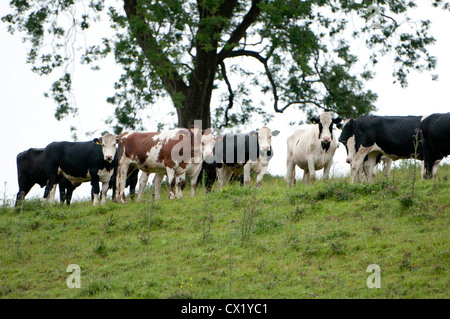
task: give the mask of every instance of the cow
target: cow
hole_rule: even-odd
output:
[[[186,184],[185,178],[187,166],[194,161],[201,167],[201,148],[202,130],[196,127],[192,127],[188,129],[182,128],[157,132],[129,132],[122,133],[119,137],[118,157],[117,184],[117,191],[115,201],[125,203],[126,199],[124,194],[124,190],[127,174],[138,168],[142,171],[147,174],[159,172],[166,173],[168,177],[170,186],[169,199],[182,198],[182,191]]]
[[[387,178],[389,175],[392,163],[392,159],[384,155],[380,152],[375,152],[370,153],[365,157],[362,169],[361,168],[358,176],[360,181],[365,179],[370,182],[374,181],[376,174],[377,169],[376,167],[381,161],[383,164],[383,173]],[[343,124],[342,131],[339,137],[339,141],[345,146],[347,152],[347,156],[346,163],[351,164],[356,152],[354,131],[356,122],[356,120],[346,119]]]
[[[106,193],[109,187],[109,182],[117,164],[116,157],[117,149],[116,147],[118,139],[116,135],[107,133],[100,138],[85,142],[69,142],[65,141],[59,142],[54,142],[48,145],[45,150],[45,169],[48,179],[44,194],[44,202],[53,201],[53,196],[49,193],[54,193],[54,187],[60,177],[64,177],[74,184],[90,181],[92,186],[93,200],[93,205],[99,205],[99,192],[100,194],[99,182],[102,182],[101,204],[106,204]]]
[[[244,185],[250,185],[250,172],[257,173],[256,186],[260,188],[263,177],[267,170],[270,159],[273,157],[273,149],[271,145],[271,138],[279,134],[278,130],[273,131],[265,125],[258,130],[247,133],[231,133],[225,134],[221,140],[215,143],[214,148],[214,162],[206,161],[207,171],[211,171],[216,167],[219,188],[223,188],[229,181],[233,173],[238,179],[243,173],[244,179]],[[207,187],[211,184],[212,175],[207,182]]]
[[[48,178],[44,167],[44,148],[31,148],[18,154],[16,159],[17,167],[19,190],[16,197],[15,207],[25,198],[25,197],[34,185],[38,184],[41,188],[47,185]],[[73,190],[80,184],[73,185],[65,178],[60,178],[59,182],[60,198],[61,203],[66,202],[69,206],[71,201]]]
[[[186,168],[186,175],[190,177],[191,191],[191,197],[195,197],[195,193],[198,183],[198,177],[200,174],[202,169],[203,161],[213,156],[213,151],[214,143],[216,138],[212,133],[211,129],[207,129],[202,131],[201,143],[202,157],[196,160],[189,163]],[[160,200],[160,190],[162,181],[166,172],[156,171],[153,183],[154,189],[155,199]],[[149,176],[149,173],[143,172],[139,180],[139,189],[137,201],[141,201]],[[216,139],[221,139],[221,136]]]
[[[423,152],[420,140],[416,140],[420,124],[421,116],[362,116],[357,119],[350,119],[346,125],[348,129],[344,129],[340,139],[345,140],[352,130],[353,131],[356,153],[351,162],[351,182],[354,182],[358,171],[360,170],[367,155],[373,152],[381,154],[393,160],[415,158],[421,160],[423,159]]]
[[[441,160],[446,156],[450,154],[450,113],[436,113],[431,115],[423,117],[420,122],[421,139],[423,148],[424,166],[425,170],[424,177],[428,179],[437,175],[437,168]]]
[[[392,164],[393,160],[379,152],[371,152],[365,157],[362,169],[359,175],[360,181],[367,180],[368,182],[372,182],[375,180],[377,171],[377,164],[382,163],[383,167],[383,174],[385,177],[389,177],[390,171]],[[355,137],[351,136],[344,145],[345,145],[347,152],[347,157],[346,162],[351,165],[353,159],[356,153],[355,142]]]
[[[287,172],[285,178],[288,188],[295,182],[295,167],[298,166],[304,170],[303,181],[308,182],[315,180],[315,171],[323,169],[323,179],[326,180],[329,178],[329,173],[333,162],[333,158],[337,147],[337,140],[333,131],[334,124],[341,129],[341,117],[333,118],[329,112],[324,112],[317,118],[310,118],[311,124],[302,124],[287,140]]]

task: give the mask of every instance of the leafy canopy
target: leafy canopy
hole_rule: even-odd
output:
[[[416,7],[418,1],[393,0],[365,1],[301,0],[126,0],[113,2],[102,0],[65,0],[51,1],[29,0],[12,0],[10,4],[13,12],[2,17],[12,34],[19,31],[31,45],[27,60],[34,72],[44,76],[60,69],[61,75],[48,92],[57,104],[55,118],[60,119],[77,111],[70,94],[73,74],[69,71],[77,50],[82,50],[81,62],[90,65],[94,71],[100,69],[100,60],[111,54],[124,71],[115,84],[115,94],[106,100],[116,106],[114,117],[108,121],[119,133],[123,128],[142,129],[139,111],[149,108],[160,96],[170,96],[176,109],[206,107],[189,100],[190,90],[217,91],[218,98],[211,101],[212,123],[216,128],[248,123],[253,113],[261,114],[267,122],[274,114],[294,105],[306,113],[328,110],[344,116],[354,117],[374,111],[377,94],[364,86],[375,74],[370,70],[383,56],[387,56],[394,62],[393,77],[402,87],[408,85],[407,76],[411,70],[428,71],[435,69],[437,60],[427,50],[436,40],[429,34],[430,20],[412,21],[408,16],[408,11]],[[107,34],[95,45],[79,45],[80,34],[88,32],[100,21],[108,20],[113,32]],[[355,55],[350,44],[356,40],[365,43],[368,54]],[[449,10],[448,2],[430,1],[433,6]],[[256,102],[263,95],[268,95],[272,107]]]

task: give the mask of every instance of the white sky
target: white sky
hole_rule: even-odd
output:
[[[0,201],[5,197],[13,199],[18,190],[16,162],[17,154],[31,147],[43,147],[54,141],[71,140],[70,124],[78,127],[80,140],[86,140],[84,133],[94,131],[101,132],[107,129],[103,121],[113,114],[114,107],[106,102],[106,98],[113,95],[113,84],[118,78],[120,71],[112,62],[101,64],[101,71],[93,72],[87,66],[75,65],[74,94],[79,112],[78,117],[58,122],[54,116],[56,106],[51,99],[43,97],[56,77],[41,77],[31,72],[31,66],[25,63],[28,45],[21,42],[22,35],[11,36],[6,30],[6,25],[0,22],[0,42],[2,46],[0,53],[0,133],[3,138],[3,144],[0,159]],[[365,85],[378,94],[376,115],[421,115],[435,113],[450,112],[450,104],[448,96],[450,88],[450,43],[448,33],[450,29],[450,13],[427,6],[415,12],[418,18],[432,20],[431,34],[437,39],[437,43],[429,49],[438,59],[437,69],[431,72],[439,75],[439,81],[431,81],[431,73],[414,73],[408,76],[409,86],[403,90],[398,84],[393,85],[392,65],[389,60],[383,58],[376,68],[376,77]],[[278,114],[268,126],[281,131],[280,135],[271,139],[275,154],[269,165],[269,172],[278,175],[285,175],[286,147],[286,139],[296,128],[290,127],[287,123],[304,119],[304,115],[293,108],[282,114]],[[336,152],[334,173],[339,174],[348,174],[349,168],[345,161],[345,148],[341,145]],[[85,183],[74,192],[74,199],[88,197],[90,193],[90,183]],[[26,197],[42,197],[44,191],[36,185]],[[0,17],[10,12],[8,1],[0,1]],[[152,117],[162,113],[151,109],[145,116]],[[168,102],[166,113],[174,110]],[[358,54],[360,44],[356,43],[354,48]],[[297,169],[297,176],[301,176],[300,169]],[[265,103],[271,105],[271,99]]]

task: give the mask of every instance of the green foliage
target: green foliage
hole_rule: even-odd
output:
[[[267,123],[275,112],[282,112],[293,105],[310,115],[324,109],[346,116],[353,117],[374,112],[377,94],[366,88],[365,83],[375,76],[369,66],[359,73],[355,71],[358,64],[377,64],[381,56],[392,56],[393,78],[403,86],[407,86],[407,75],[411,70],[428,71],[436,69],[436,59],[427,50],[436,41],[429,33],[431,22],[427,20],[413,21],[408,17],[408,10],[415,7],[417,1],[404,1],[390,0],[382,2],[277,0],[231,1],[177,1],[173,0],[153,1],[140,0],[114,4],[102,0],[20,1],[11,1],[12,12],[1,17],[12,34],[20,32],[31,45],[27,61],[37,74],[48,75],[58,69],[64,71],[48,93],[58,105],[55,116],[59,120],[77,111],[71,94],[71,74],[66,72],[74,61],[78,47],[82,47],[81,62],[90,65],[93,70],[100,70],[100,60],[112,54],[117,64],[122,65],[123,73],[115,84],[115,94],[106,100],[117,107],[107,122],[118,134],[124,129],[139,130],[144,129],[139,113],[162,96],[170,96],[177,112],[179,125],[190,125],[196,118],[207,122],[216,127],[227,127],[249,123],[252,114],[259,114]],[[108,20],[113,32],[104,36],[98,44],[86,45],[78,41],[80,32],[88,34],[98,22]],[[262,93],[272,98],[273,111],[261,101],[261,105],[250,95],[251,87],[260,88]],[[364,41],[370,53],[369,57],[356,55],[351,46],[351,37]],[[211,103],[212,90],[220,90],[218,103]],[[434,1],[433,6],[448,10],[448,2]],[[228,72],[239,76],[235,83],[230,83]],[[375,13],[369,10],[371,4],[377,6]],[[250,59],[262,67],[256,70]]]

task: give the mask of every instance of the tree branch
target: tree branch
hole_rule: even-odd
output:
[[[233,50],[239,43],[239,42],[245,35],[248,28],[255,22],[261,11],[258,5],[262,0],[252,0],[252,5],[240,24],[236,28],[231,34],[230,37],[218,55],[218,62],[223,61],[227,57],[228,57]]]
[[[282,112],[290,106],[294,104],[313,104],[319,108],[320,108],[327,112],[333,112],[335,111],[322,106],[318,101],[312,100],[298,100],[296,101],[291,101],[280,110]]]
[[[226,69],[225,65],[223,61],[220,62],[220,63],[222,74],[228,89],[229,95],[228,101],[228,105],[225,111],[225,123],[220,125],[218,128],[221,129],[228,126],[229,122],[228,111],[233,107],[234,101],[234,93],[226,73]]]
[[[186,92],[187,86],[178,72],[175,66],[164,53],[155,37],[147,24],[143,15],[139,12],[138,7],[137,0],[124,0],[124,9],[126,13],[132,33],[140,46],[149,62],[153,67],[170,95],[180,92]]]
[[[275,112],[279,113],[283,113],[284,109],[280,110],[278,107],[278,101],[279,99],[277,91],[277,87],[274,79],[268,65],[268,58],[266,58],[262,57],[259,53],[253,51],[245,50],[235,50],[237,51],[232,51],[227,55],[227,59],[228,57],[247,56],[252,57],[256,59],[262,63],[265,69],[265,72],[270,83],[271,84],[274,101],[274,108]]]

